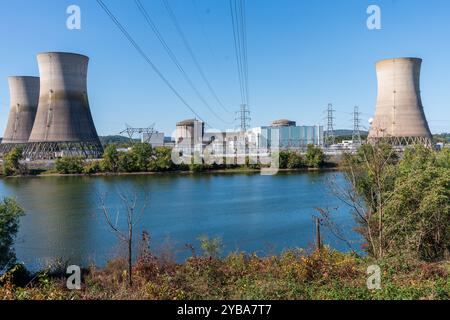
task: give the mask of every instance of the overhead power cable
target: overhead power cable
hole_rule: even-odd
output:
[[[249,103],[248,67],[247,46],[246,21],[245,6],[245,0],[229,0],[231,17],[233,30],[233,35],[238,75],[241,98],[242,105],[248,105]]]
[[[205,82],[209,90],[217,102],[226,112],[231,113],[225,106],[213,88],[210,82],[207,78],[194,52],[177,19],[170,5],[167,0],[162,0],[165,8],[175,27],[181,38],[195,65],[204,82]]]
[[[183,97],[174,87],[156,66],[149,57],[137,43],[111,11],[109,9],[107,5],[101,0],[97,0],[97,2],[100,6],[114,23],[131,44],[147,63],[153,70],[170,89],[187,108],[200,120],[206,123],[194,109]]]
[[[181,64],[167,43],[153,20],[148,12],[142,4],[140,0],[135,0],[135,3],[141,13],[145,19],[148,25],[156,36],[168,55],[172,62],[173,62],[189,85],[193,89],[197,96],[208,109],[216,118],[225,123],[230,123],[225,120],[219,115],[218,115],[206,100],[195,85],[191,79],[185,71]]]

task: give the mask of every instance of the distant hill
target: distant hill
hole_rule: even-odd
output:
[[[131,140],[127,137],[122,136],[118,135],[110,135],[108,136],[99,136],[100,142],[103,144],[101,145],[113,144],[117,144],[119,145],[124,144],[128,144],[130,141]],[[138,139],[133,139],[136,141],[141,141]]]

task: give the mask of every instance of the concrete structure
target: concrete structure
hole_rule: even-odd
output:
[[[176,124],[175,139],[175,145],[177,149],[186,154],[190,154],[194,152],[203,152],[204,143],[203,142],[203,138],[205,131],[203,122],[195,119],[190,119],[181,121]]]
[[[95,158],[101,156],[103,150],[94,125],[87,96],[87,71],[89,58],[83,55],[70,53],[51,53],[38,54],[38,61],[40,76],[40,96],[35,121],[30,136],[26,154],[27,158],[50,158],[63,155],[76,155],[88,158]]]
[[[417,143],[421,143],[427,145],[431,145],[431,133],[424,112],[420,92],[420,74],[422,59],[416,58],[397,58],[379,61],[376,65],[376,69],[378,82],[378,92],[375,116],[369,134],[368,140],[373,142],[381,139],[386,140],[396,146],[400,146]]]
[[[7,126],[3,136],[2,143],[0,146],[0,153],[2,154],[10,151],[13,147],[22,146],[27,143],[34,123],[39,99],[39,91],[40,81],[38,77],[18,76],[8,77],[8,79],[10,94],[10,108]]]
[[[312,144],[316,146],[323,146],[324,138],[324,133],[323,126],[297,126],[294,121],[286,120],[278,120],[273,122],[271,126],[258,127],[250,129],[247,133],[248,144],[250,149],[257,149],[263,152],[270,150],[273,143],[277,144],[276,148],[283,150],[305,150],[308,144]]]
[[[154,132],[150,134],[148,133],[143,133],[142,136],[141,142],[145,142],[151,144],[152,147],[163,147],[165,142],[165,138],[164,133],[160,132]]]
[[[272,122],[271,126],[274,127],[283,127],[296,126],[296,122],[294,121],[289,120],[285,119],[279,119],[281,120],[276,120]]]

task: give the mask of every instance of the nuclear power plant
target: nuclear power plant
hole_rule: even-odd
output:
[[[39,94],[40,80],[38,77],[20,76],[8,77],[10,97],[10,110],[7,124],[0,147],[0,153],[3,154],[8,152],[15,147],[23,147],[28,142],[34,122],[39,99]]]
[[[87,72],[89,58],[83,55],[70,53],[51,53],[38,54],[38,62],[40,77],[40,91],[39,102],[33,127],[31,132],[27,149],[25,153],[28,158],[50,158],[59,152],[64,155],[81,156],[88,158],[97,158],[101,156],[103,150],[94,125],[87,96]]]
[[[432,137],[424,112],[421,98],[420,85],[420,75],[422,59],[416,58],[396,58],[379,61],[376,66],[378,85],[378,91],[375,115],[369,132],[368,141],[373,142],[383,140],[395,146],[404,146],[419,143],[430,147],[432,143]]]
[[[40,77],[9,77],[10,95],[10,112],[7,127],[0,148],[0,153],[4,154],[14,147],[20,147],[25,157],[31,160],[42,159],[52,159],[63,156],[81,156],[87,158],[100,158],[103,151],[92,117],[88,100],[87,89],[87,73],[89,57],[73,53],[54,52],[42,53],[37,56]]]

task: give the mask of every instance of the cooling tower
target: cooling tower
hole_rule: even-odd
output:
[[[96,131],[89,106],[87,92],[87,71],[89,58],[82,55],[70,53],[52,53],[41,53],[37,56],[40,73],[40,89],[39,102],[33,127],[30,135],[27,156],[31,158],[50,158],[63,155],[78,155],[92,158],[100,156],[103,150]]]
[[[0,148],[0,153],[9,152],[12,148],[21,146],[28,142],[35,118],[39,97],[39,89],[40,83],[38,77],[15,76],[8,79],[10,94],[10,108],[8,120]]]
[[[422,59],[416,58],[397,58],[379,61],[376,65],[378,83],[378,91],[375,115],[369,134],[369,141],[375,141],[383,139],[395,145],[400,146],[418,143],[427,145],[431,145],[431,133],[424,112],[420,92],[420,72]]]

